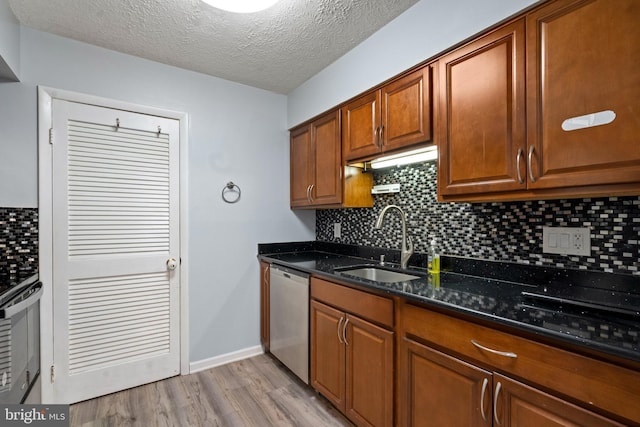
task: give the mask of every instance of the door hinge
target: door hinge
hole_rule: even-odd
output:
[[[50,382],[53,383],[54,383],[55,377],[55,370],[54,365],[51,365],[50,370]]]
[[[52,144],[53,144],[54,131],[53,128],[50,128],[49,131],[49,143]]]

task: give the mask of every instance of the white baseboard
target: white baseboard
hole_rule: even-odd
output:
[[[190,363],[190,373],[201,371],[223,365],[240,360],[263,354],[262,346],[258,345],[259,346],[251,347],[226,354]]]

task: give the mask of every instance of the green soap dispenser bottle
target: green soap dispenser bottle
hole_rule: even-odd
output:
[[[428,249],[428,266],[427,266],[429,273],[435,274],[440,273],[440,255],[439,250],[437,246],[436,240],[434,237],[431,241],[430,245]]]

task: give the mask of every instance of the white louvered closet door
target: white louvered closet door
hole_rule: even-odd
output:
[[[179,121],[171,119],[58,100],[53,100],[53,227],[54,393],[57,403],[72,403],[176,375],[180,368],[179,335],[179,262],[174,270],[169,269],[168,260],[179,259]]]

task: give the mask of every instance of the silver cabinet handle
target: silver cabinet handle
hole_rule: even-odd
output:
[[[306,193],[307,199],[310,203],[311,202],[311,198],[310,193],[311,189],[311,185],[308,185]]]
[[[268,281],[270,266],[270,264],[267,264],[265,269],[264,272],[263,279],[264,277],[264,282],[267,283]]]
[[[521,174],[520,167],[521,160],[523,153],[523,152],[522,148],[519,148],[517,152],[516,163],[517,179],[519,184],[524,184],[524,180]]]
[[[380,127],[376,127],[374,130],[374,144],[378,147],[380,147],[380,139],[379,137]]]
[[[499,419],[498,420],[497,408],[497,404],[501,388],[501,384],[499,381],[496,386],[494,398],[493,407],[494,419],[497,426],[501,425],[501,423]]]
[[[345,345],[349,345],[346,334],[347,326],[349,322],[349,318],[346,318],[346,319],[343,325],[343,337]]]
[[[337,333],[338,339],[341,344],[344,344],[344,341],[342,340],[341,333],[341,325],[344,319],[344,317],[341,317],[338,324],[337,329]]]
[[[384,126],[381,126],[380,129],[379,135],[379,139],[380,145],[378,146],[383,147],[384,145]]]
[[[482,350],[498,355],[511,358],[516,358],[518,357],[516,353],[495,350],[484,346],[480,344],[476,341],[471,339],[471,343],[476,347]]]
[[[178,264],[175,258],[171,258],[166,261],[167,269],[171,271],[172,271],[176,269]]]
[[[483,381],[481,395],[481,399],[480,403],[481,409],[481,414],[484,421],[488,421],[487,420],[484,409],[484,400],[488,383],[488,379],[484,377]]]
[[[310,202],[313,202],[313,190],[315,186],[315,184],[311,184],[309,188],[309,198]]]
[[[535,182],[535,178],[533,174],[532,163],[532,159],[535,148],[536,147],[532,145],[529,149],[528,158],[528,167],[529,177],[532,183],[534,183]]]

